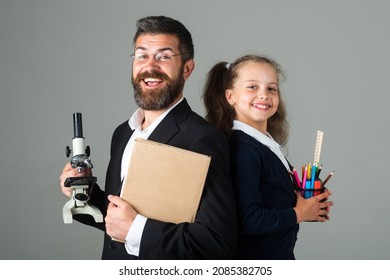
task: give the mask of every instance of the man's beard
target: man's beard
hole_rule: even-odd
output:
[[[145,110],[160,110],[168,108],[177,98],[180,94],[184,86],[184,79],[182,75],[181,75],[175,79],[171,79],[164,73],[156,71],[146,72],[139,74],[136,78],[132,77],[132,82],[134,90],[134,97],[136,102],[139,107]],[[140,84],[144,78],[156,78],[166,82],[166,87],[159,89],[151,89],[143,90]],[[182,73],[182,69],[181,69],[179,73]]]

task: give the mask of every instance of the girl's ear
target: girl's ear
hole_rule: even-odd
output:
[[[229,104],[232,106],[236,103],[235,102],[233,94],[233,90],[231,89],[227,89],[225,92],[225,96]]]

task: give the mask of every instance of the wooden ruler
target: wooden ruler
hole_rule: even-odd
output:
[[[321,152],[323,139],[323,131],[319,131],[319,129],[317,132],[315,148],[314,154],[314,158],[313,165],[314,165],[318,166],[319,164]]]

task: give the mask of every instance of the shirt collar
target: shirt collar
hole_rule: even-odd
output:
[[[280,146],[272,137],[268,132],[267,135],[266,135],[249,125],[240,121],[234,119],[233,124],[233,129],[237,130],[241,130],[266,146],[270,148],[278,147],[279,148]]]
[[[145,117],[144,113],[144,109],[138,108],[133,114],[131,118],[129,119],[128,123],[131,129],[134,130],[138,129],[141,130],[141,126],[143,121]],[[147,129],[150,130],[150,129],[154,130],[154,129],[171,110],[175,107],[182,101],[183,101],[184,97],[181,98],[181,99],[168,109],[155,120]]]
[[[251,136],[258,141],[269,148],[281,161],[284,165],[287,170],[290,170],[289,165],[280,148],[280,146],[272,137],[268,132],[267,135],[266,135],[257,130],[251,126],[240,121],[234,119],[233,123],[233,127],[232,129],[236,130],[240,130],[247,134]]]

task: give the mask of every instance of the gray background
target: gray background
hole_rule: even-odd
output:
[[[116,125],[129,118],[135,109],[130,78],[131,66],[129,57],[136,19],[149,15],[167,15],[182,21],[192,33],[195,45],[196,63],[195,71],[186,86],[185,94],[194,110],[203,116],[204,112],[200,97],[206,74],[213,64],[221,60],[231,61],[247,52],[265,54],[277,59],[287,73],[287,80],[282,86],[291,125],[291,131],[288,146],[290,162],[298,166],[313,159],[316,130],[324,130],[324,137],[321,161],[324,165],[323,176],[335,169],[335,174],[327,186],[334,191],[333,199],[335,203],[328,223],[302,223],[296,248],[297,259],[390,259],[390,227],[388,211],[389,173],[389,137],[388,122],[390,46],[389,29],[390,1],[303,1],[171,1],[117,1],[0,0],[0,7],[0,187],[0,259],[100,259],[103,237],[102,232],[76,223],[65,225],[62,219],[62,207],[67,200],[59,191],[59,175],[64,165],[69,159],[65,157],[65,146],[70,145],[73,136],[72,113],[82,112],[86,144],[91,146],[91,157],[94,164],[94,174],[103,186],[109,155],[110,138]]]

